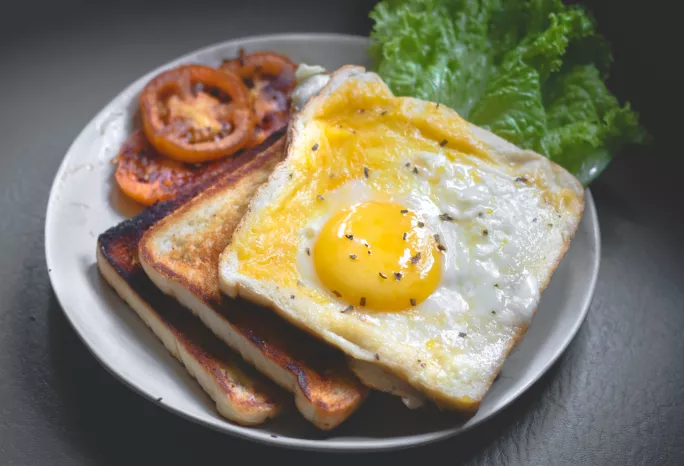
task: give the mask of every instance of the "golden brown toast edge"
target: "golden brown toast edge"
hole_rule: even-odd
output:
[[[213,179],[189,187],[175,199],[157,204],[146,209],[136,216],[111,228],[99,236],[97,250],[98,266],[104,278],[135,311],[162,341],[170,352],[179,360],[215,402],[219,413],[230,420],[243,425],[257,425],[278,414],[286,401],[283,392],[250,367],[245,365],[239,356],[231,351],[210,331],[175,300],[161,292],[145,274],[138,257],[138,243],[145,232],[153,225],[187,202],[211,183]],[[270,140],[252,151],[246,151],[232,163],[226,164],[226,172],[249,164],[253,156],[274,141]]]
[[[253,164],[224,178],[167,217],[158,222],[143,236],[139,246],[140,258],[144,269],[152,280],[162,291],[173,296],[190,309],[225,342],[277,383],[294,393],[297,406],[305,417],[320,429],[332,429],[348,418],[361,404],[369,392],[348,368],[341,353],[293,326],[269,310],[251,304],[244,300],[233,300],[219,294],[218,267],[219,256],[229,242],[233,231],[244,213],[254,193],[285,155],[285,137],[255,158]],[[188,235],[172,233],[183,222],[196,222],[202,226]],[[159,245],[160,237],[172,242],[161,252]]]

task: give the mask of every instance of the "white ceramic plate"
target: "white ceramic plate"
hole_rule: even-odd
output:
[[[218,415],[213,403],[138,317],[115,293],[98,274],[95,256],[97,235],[140,210],[113,186],[111,160],[134,126],[138,94],[148,80],[164,68],[190,62],[217,65],[222,58],[234,56],[242,46],[248,51],[272,50],[291,57],[293,61],[320,64],[331,70],[348,63],[368,65],[366,38],[340,35],[294,34],[248,38],[215,45],[184,56],[146,75],[128,87],[102,110],[83,130],[66,154],[54,181],[48,206],[46,222],[46,256],[53,287],[69,320],[86,345],[109,371],[138,392],[152,400],[163,398],[162,405],[173,412],[210,427],[236,436],[287,447],[327,450],[377,450],[403,448],[453,436],[482,422],[515,399],[547,370],[571,341],[587,313],[598,272],[600,239],[595,207],[591,195],[587,191],[585,215],[570,249],[545,292],[535,318],[526,336],[505,363],[501,376],[494,384],[474,417],[463,424],[431,407],[410,412],[397,398],[375,393],[351,419],[330,434],[317,431],[301,418],[295,410],[261,427],[247,428],[232,424]]]

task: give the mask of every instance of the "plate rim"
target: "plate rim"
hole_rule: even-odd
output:
[[[601,247],[600,225],[590,189],[585,189],[585,207],[583,221],[589,221],[591,226],[588,230],[594,247],[592,261],[592,273],[588,281],[587,291],[583,297],[579,317],[568,331],[566,337],[539,371],[516,390],[507,395],[501,407],[487,414],[473,424],[448,428],[433,432],[380,439],[335,439],[334,443],[327,440],[304,439],[276,436],[253,427],[244,427],[225,420],[205,419],[188,412],[181,408],[164,403],[155,403],[170,412],[193,422],[242,439],[292,449],[334,452],[364,452],[398,450],[428,444],[458,435],[484,423],[507,407],[539,380],[557,361],[574,339],[586,317],[594,295],[600,267]],[[282,33],[245,36],[212,44],[185,53],[157,67],[134,80],[105,104],[84,126],[69,146],[63,157],[52,183],[47,205],[44,232],[44,250],[49,279],[56,298],[68,322],[88,350],[103,367],[118,380],[138,394],[154,402],[157,397],[121,374],[100,355],[95,345],[88,341],[86,332],[79,328],[60,295],[54,272],[59,266],[52,261],[50,252],[54,247],[51,233],[53,229],[55,205],[58,201],[63,178],[67,170],[69,155],[91,126],[97,124],[113,105],[127,96],[131,90],[163,70],[199,54],[246,43],[254,44],[263,41],[268,42],[276,40],[296,40],[357,43],[370,45],[370,39],[364,36],[336,33],[315,33]]]

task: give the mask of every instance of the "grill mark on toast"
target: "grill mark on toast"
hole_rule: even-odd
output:
[[[109,229],[98,237],[98,251],[131,291],[146,304],[148,309],[174,337],[175,343],[183,346],[197,364],[207,373],[213,374],[213,379],[222,389],[229,402],[224,399],[216,400],[217,406],[221,403],[229,403],[229,409],[237,415],[235,421],[253,425],[278,414],[285,400],[284,393],[252,368],[244,364],[239,355],[231,351],[208,329],[174,299],[160,291],[144,272],[138,256],[138,246],[141,238],[150,227],[176,210],[206,188],[214,179],[188,186],[177,198],[148,207],[136,216]],[[226,171],[241,167],[249,162],[265,148],[269,147],[283,135],[282,130],[252,150],[244,151],[242,155],[226,165]]]
[[[222,223],[220,233],[217,226],[199,228],[200,233],[193,232],[192,237],[202,238],[191,246],[192,254],[186,263],[182,254],[173,258],[158,252],[154,240],[157,235],[165,239],[170,237],[169,231],[182,222],[184,216],[194,220],[193,208],[208,208],[214,198],[244,187],[240,183],[246,183],[249,192],[250,174],[258,177],[257,170],[264,170],[262,184],[273,169],[273,158],[261,153],[252,165],[221,180],[200,194],[191,202],[182,206],[171,216],[155,224],[141,241],[139,251],[148,273],[161,276],[156,279],[172,282],[189,291],[207,306],[242,339],[256,349],[257,357],[275,364],[280,370],[289,372],[296,381],[295,393],[300,401],[302,395],[314,409],[314,414],[309,413],[310,408],[301,410],[306,417],[320,428],[329,429],[344,421],[364,401],[368,391],[348,368],[343,354],[296,328],[268,309],[254,305],[245,300],[232,300],[220,294],[218,282],[218,260],[242,214],[226,208],[221,204]],[[289,388],[294,389],[275,375],[266,373],[275,381]],[[241,345],[223,336],[224,341],[233,347]],[[194,255],[202,258],[202,264],[193,263]],[[202,221],[207,220],[206,212],[202,213]],[[187,249],[188,245],[184,244],[178,249]],[[253,359],[243,352],[247,360]],[[192,280],[199,276],[199,283]],[[284,153],[284,138],[281,149]]]

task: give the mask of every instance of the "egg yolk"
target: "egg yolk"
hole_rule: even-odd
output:
[[[357,204],[332,216],[323,227],[314,245],[313,259],[317,275],[331,293],[355,306],[380,311],[397,311],[409,309],[427,299],[437,288],[441,276],[440,253],[437,249],[438,244],[432,232],[416,213],[398,204],[374,201]]]

